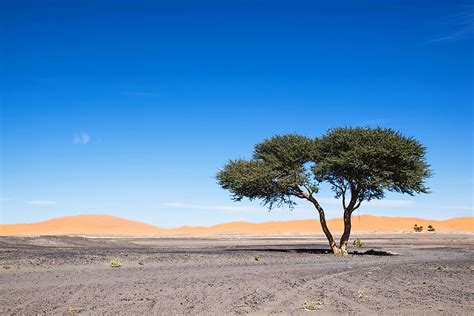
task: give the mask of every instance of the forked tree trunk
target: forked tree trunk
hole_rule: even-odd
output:
[[[321,226],[323,231],[327,238],[329,242],[329,244],[334,254],[340,253],[340,249],[337,246],[336,242],[335,242],[333,237],[327,226],[326,219],[325,221],[325,216],[324,212],[319,211],[319,214]]]
[[[324,211],[317,201],[311,197],[310,201],[313,203],[317,210],[319,214],[320,222],[322,229],[325,235],[334,254],[340,254],[341,252],[340,248],[337,245],[332,235],[327,226],[325,215]]]
[[[327,226],[324,210],[322,208],[316,200],[310,196],[307,200],[310,200],[318,211],[321,225],[323,231],[328,240],[331,249],[334,254],[338,254],[347,255],[347,246],[351,231],[351,217],[353,208],[351,207],[352,205],[345,209],[344,214],[344,231],[341,237],[339,248],[337,245],[332,235]]]
[[[347,254],[347,244],[350,236],[351,230],[351,212],[347,210],[345,210],[344,215],[344,231],[340,241],[340,252],[343,254]]]

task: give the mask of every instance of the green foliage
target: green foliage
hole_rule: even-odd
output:
[[[356,293],[356,297],[359,299],[361,299],[368,296],[366,294],[366,290],[363,286],[362,288],[359,288]]]
[[[220,186],[230,191],[234,201],[240,201],[244,198],[260,200],[271,209],[275,206],[287,205],[291,208],[295,205],[294,198],[310,199],[317,192],[320,182],[329,182],[337,198],[343,197],[343,207],[351,212],[360,206],[360,202],[384,198],[386,191],[412,194],[429,192],[423,181],[431,175],[425,156],[426,150],[420,143],[412,138],[404,136],[394,130],[382,128],[345,128],[330,129],[326,134],[319,138],[314,139],[294,134],[272,137],[255,146],[253,157],[249,160],[241,159],[229,161],[217,175],[217,179]],[[351,195],[346,202],[346,194]]]
[[[448,266],[446,264],[442,264],[438,266],[435,268],[441,271],[446,271],[448,270]]]
[[[385,191],[404,193],[412,195],[416,193],[427,193],[428,189],[424,184],[424,180],[431,175],[428,165],[425,160],[426,149],[417,141],[410,137],[406,137],[391,129],[381,128],[345,128],[330,129],[326,134],[317,140],[317,148],[315,152],[313,172],[319,181],[326,181],[330,183],[338,198],[346,191],[355,191],[358,195],[358,201],[384,198]]]
[[[324,304],[325,303],[321,301],[317,301],[311,302],[305,301],[303,304],[303,309],[307,311],[315,311],[321,309]]]
[[[122,263],[120,259],[115,258],[113,259],[109,262],[109,266],[112,268],[120,268],[122,265]]]
[[[261,257],[260,255],[254,255],[253,258],[255,261],[260,261]]]
[[[418,226],[416,223],[413,228],[415,232],[422,232],[423,230],[423,226]]]
[[[286,135],[284,136],[276,136],[261,143],[255,146],[253,159],[249,160],[231,160],[217,175],[218,182],[223,188],[229,190],[232,194],[233,201],[241,201],[245,196],[251,200],[258,199],[262,200],[264,205],[268,205],[270,209],[275,205],[280,206],[284,204],[291,206],[295,205],[290,196],[298,194],[296,189],[305,186],[311,187],[316,191],[314,180],[304,165],[309,162],[314,149],[314,141],[308,138],[297,135]]]
[[[364,242],[359,239],[355,239],[353,242],[353,245],[356,247],[360,248],[364,246]]]
[[[435,229],[432,225],[428,225],[427,230],[427,231],[432,232],[436,231],[435,230]]]

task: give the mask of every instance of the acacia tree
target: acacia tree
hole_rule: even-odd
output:
[[[291,209],[296,205],[295,199],[302,199],[311,202],[317,210],[322,228],[334,253],[347,254],[347,244],[350,236],[352,213],[359,208],[362,202],[377,199],[383,199],[387,191],[413,195],[417,193],[429,193],[424,183],[425,179],[430,176],[431,172],[425,158],[426,148],[412,137],[406,137],[394,130],[385,128],[345,128],[331,129],[321,137],[313,139],[295,134],[275,136],[256,145],[252,159],[244,159],[230,160],[217,175],[218,182],[221,187],[230,191],[234,201],[240,201],[244,198],[261,200],[270,209],[287,204]],[[341,199],[344,222],[344,230],[338,246],[327,226],[324,211],[316,195],[322,182],[329,184],[337,199]]]

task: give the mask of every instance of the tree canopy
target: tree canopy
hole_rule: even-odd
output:
[[[325,226],[324,212],[315,196],[322,182],[329,183],[337,198],[341,198],[345,220],[348,218],[350,232],[350,214],[360,206],[362,202],[385,197],[386,192],[395,192],[413,195],[417,193],[429,193],[424,181],[431,175],[430,167],[425,160],[426,148],[412,137],[407,137],[396,131],[388,128],[344,127],[329,130],[319,138],[310,138],[295,134],[273,136],[256,145],[251,159],[230,160],[216,176],[220,186],[230,191],[234,201],[240,201],[244,198],[257,199],[270,208],[283,205],[294,206],[295,198],[306,199],[313,203],[322,217],[321,223]]]

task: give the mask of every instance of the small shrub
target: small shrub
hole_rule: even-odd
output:
[[[260,261],[261,257],[260,255],[254,255],[253,258],[255,261]]]
[[[381,267],[377,266],[373,268],[373,271],[376,272],[380,272],[382,270]]]
[[[423,230],[423,226],[418,226],[416,223],[413,228],[415,232],[422,232]]]
[[[353,242],[353,245],[356,247],[360,248],[364,246],[364,242],[359,239],[355,239]]]
[[[109,264],[111,268],[120,268],[122,265],[121,260],[116,258],[115,258],[111,260]]]
[[[360,299],[366,297],[365,290],[365,288],[359,288],[356,293],[356,297]]]
[[[448,270],[448,266],[444,264],[438,266],[435,268],[441,271],[446,271]]]
[[[435,229],[432,225],[428,225],[427,230],[427,231],[432,232],[436,231],[435,230]]]
[[[10,269],[10,266],[8,264],[4,264],[2,265],[3,269],[7,269],[6,270]]]
[[[321,301],[317,301],[311,302],[305,301],[303,304],[303,309],[307,311],[314,311],[318,310],[322,307],[324,303]]]

